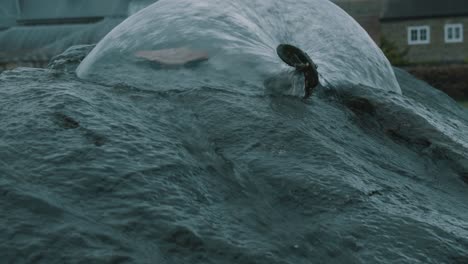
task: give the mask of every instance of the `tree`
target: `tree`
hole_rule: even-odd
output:
[[[396,44],[388,40],[384,37],[382,37],[380,47],[383,52],[392,65],[399,66],[408,65],[409,63],[406,58],[407,52],[408,54],[408,49],[406,49],[402,51],[400,51]]]

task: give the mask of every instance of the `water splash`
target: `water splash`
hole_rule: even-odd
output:
[[[317,97],[308,104],[287,96],[250,96],[201,86],[183,93],[150,91],[124,85],[108,86],[80,80],[67,71],[91,47],[75,47],[56,59],[50,70],[20,68],[0,74],[0,113],[2,117],[0,159],[0,193],[9,199],[0,199],[0,210],[7,212],[0,220],[2,237],[10,237],[11,243],[0,244],[6,263],[54,262],[58,259],[71,259],[86,262],[106,263],[120,261],[136,263],[247,263],[253,259],[258,263],[310,263],[310,259],[321,259],[325,263],[466,263],[468,253],[467,158],[467,139],[468,113],[447,96],[400,70],[395,71],[404,95],[363,86],[336,87],[336,97]],[[459,133],[451,135],[437,128],[451,126]],[[429,112],[435,119],[426,120]]]
[[[397,93],[401,91],[389,62],[364,30],[347,14],[331,2],[324,0],[304,1],[256,1],[238,0],[232,1],[208,0],[203,2],[187,0],[172,1],[161,0],[130,17],[106,36],[76,70],[79,77],[113,83],[124,83],[147,89],[163,89],[168,82],[180,89],[186,89],[196,86],[218,86],[247,93],[263,93],[263,80],[288,69],[276,56],[275,47],[281,43],[289,43],[299,46],[307,52],[319,66],[319,72],[329,86],[360,84]],[[164,70],[157,71],[135,58],[134,53],[140,50],[157,50],[175,47],[186,47],[207,52],[211,59],[198,67],[190,69]]]

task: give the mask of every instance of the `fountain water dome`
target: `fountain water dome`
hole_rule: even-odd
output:
[[[238,0],[232,1],[208,0],[203,2],[188,0],[161,0],[130,17],[106,36],[82,63],[77,71],[78,77],[114,83],[125,83],[148,89],[152,89],[159,84],[173,83],[180,87],[192,87],[196,85],[221,85],[228,80],[238,83],[248,83],[260,90],[264,79],[286,69],[277,57],[275,51],[276,46],[281,43],[291,43],[304,49],[318,63],[318,70],[329,86],[361,84],[380,89],[401,93],[390,64],[381,51],[356,21],[334,4],[326,0],[272,1],[256,1]],[[199,51],[208,52],[210,59],[201,66],[190,70],[182,69],[176,74],[171,74],[164,71],[157,71],[137,59],[135,53],[142,50],[155,50],[186,47]]]

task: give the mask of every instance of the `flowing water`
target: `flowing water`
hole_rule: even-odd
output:
[[[103,39],[78,69],[78,77],[103,81],[107,83],[124,83],[146,89],[173,81],[177,74],[179,80],[175,84],[183,90],[197,85],[219,86],[226,90],[255,94],[263,94],[263,81],[269,76],[285,70],[286,65],[278,60],[275,50],[279,43],[290,43],[305,49],[319,66],[319,72],[325,77],[323,81],[331,85],[361,84],[399,93],[400,89],[388,61],[366,33],[352,18],[332,3],[325,0],[311,1],[257,1],[239,0],[226,2],[221,0],[197,1],[160,1],[136,14],[117,27]],[[154,50],[181,47],[207,52],[210,56],[209,62],[197,68],[170,74],[165,71],[155,71],[150,67],[140,67],[142,63],[135,59],[134,53],[140,50]],[[226,87],[227,80],[237,88]]]
[[[327,1],[207,1],[161,0],[124,21],[101,41],[74,72],[78,49],[55,60],[50,69],[21,68],[0,74],[0,196],[1,224],[0,255],[5,263],[407,263],[467,263],[468,257],[468,112],[447,96],[401,70],[393,69],[365,32],[343,11]],[[274,47],[284,41],[305,49],[318,65],[322,84],[308,101],[302,100],[302,80],[277,58]],[[135,51],[182,47],[208,52],[210,59],[192,68],[160,68],[134,57]]]

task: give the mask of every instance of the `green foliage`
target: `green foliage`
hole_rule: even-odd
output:
[[[380,47],[383,52],[392,65],[399,66],[408,65],[409,63],[406,58],[407,52],[408,54],[408,49],[403,50],[405,51],[400,51],[396,44],[390,41],[383,37],[382,36]]]

